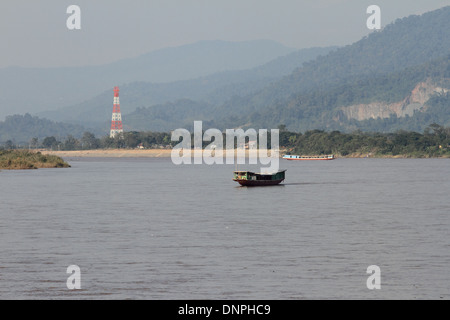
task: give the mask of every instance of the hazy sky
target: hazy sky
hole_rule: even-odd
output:
[[[108,63],[119,59],[137,56],[161,48],[192,43],[202,40],[216,40],[239,41],[262,39],[275,40],[289,47],[304,48],[315,46],[342,45],[351,44],[370,32],[365,25],[369,16],[366,12],[367,6],[375,4],[381,7],[382,27],[396,19],[413,14],[421,14],[450,4],[450,0],[234,0],[41,0],[0,0],[0,68],[8,66],[42,67],[57,66],[76,66]],[[77,4],[81,9],[81,30],[68,31],[66,21],[70,15],[66,13],[68,5]]]

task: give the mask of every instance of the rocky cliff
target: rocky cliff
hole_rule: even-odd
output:
[[[392,103],[380,102],[382,101],[365,104],[361,104],[344,107],[340,107],[344,115],[348,119],[355,119],[360,121],[369,119],[388,118],[394,114],[398,117],[412,116],[415,111],[426,111],[426,104],[430,97],[436,94],[442,94],[450,91],[450,89],[439,85],[430,79],[426,80],[428,81],[418,83],[409,96],[402,101]]]

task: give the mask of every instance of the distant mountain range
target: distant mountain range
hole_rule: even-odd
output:
[[[192,79],[201,77],[220,72],[253,68],[268,62],[280,56],[288,54],[296,50],[272,41],[264,40],[241,42],[213,41],[204,41],[184,46],[162,49],[137,57],[99,66],[56,68],[30,68],[12,67],[0,69],[0,120],[9,114],[20,113],[36,113],[81,103],[116,85],[123,85],[131,82],[142,81],[161,83]]]
[[[143,81],[137,76],[131,81],[121,81],[121,103],[124,112],[123,121],[125,130],[169,131],[178,128],[190,128],[194,120],[203,120],[207,126],[221,129],[241,127],[246,128],[275,128],[283,123],[289,130],[302,131],[315,129],[349,131],[355,130],[388,132],[402,129],[421,131],[433,122],[445,126],[450,126],[450,39],[450,6],[418,16],[414,15],[396,21],[380,31],[376,31],[353,44],[338,48],[315,48],[292,52],[288,48],[270,61],[266,61],[239,71],[224,71],[173,82],[157,82]],[[112,85],[99,91],[90,100],[87,95],[84,102],[38,115],[57,121],[86,126],[97,132],[107,132],[112,110]],[[140,67],[136,59],[135,70]]]
[[[5,120],[0,122],[0,145],[4,144],[9,140],[13,145],[22,146],[28,146],[31,139],[36,138],[40,141],[47,137],[54,137],[60,141],[64,139],[69,135],[72,135],[80,138],[86,129],[82,126],[64,123],[53,122],[47,119],[41,119],[37,117],[34,117],[29,114],[24,115],[19,115],[7,116]]]
[[[157,125],[155,119],[163,116],[157,114],[157,110],[161,110],[170,120],[170,112],[159,105],[178,103],[178,100],[186,101],[187,100],[198,101],[198,105],[204,107],[205,111],[228,101],[230,97],[243,96],[257,92],[271,83],[281,79],[306,62],[313,60],[320,55],[325,55],[338,47],[327,47],[325,48],[313,48],[300,50],[277,58],[265,64],[250,69],[215,73],[215,74],[190,80],[179,81],[168,83],[134,82],[120,86],[120,92],[121,108],[124,118],[128,118],[124,123],[126,129],[170,130],[175,123],[180,124],[180,112],[173,114],[174,121],[164,121]],[[38,116],[61,122],[68,122],[96,128],[101,127],[107,129],[111,117],[112,107],[112,87],[94,98],[79,104],[57,110],[38,113]],[[131,125],[132,117],[125,116],[134,112],[137,108],[141,109],[151,106],[152,112],[145,119],[150,121],[143,123]],[[196,108],[199,112],[202,108]]]
[[[280,80],[272,82],[260,90],[231,97],[223,103],[201,108],[197,108],[194,102],[181,101],[140,109],[126,117],[129,128],[149,129],[165,124],[163,128],[167,130],[182,126],[189,127],[192,119],[208,121],[210,125],[220,129],[237,127],[274,128],[283,123],[289,129],[299,131],[315,129],[349,131],[357,129],[368,131],[391,131],[401,129],[421,131],[433,121],[443,125],[450,125],[450,116],[448,92],[450,88],[449,56],[450,52],[450,6],[418,16],[414,15],[397,21],[351,45],[337,49],[308,62]],[[186,120],[183,124],[173,114],[183,114]],[[170,115],[164,110],[171,110]]]

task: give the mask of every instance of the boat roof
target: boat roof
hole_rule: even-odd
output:
[[[257,173],[250,171],[234,171],[234,173],[246,173],[262,175],[270,175],[279,173],[284,172],[288,171],[286,170],[288,169],[282,169],[284,170],[280,170],[276,172],[262,173]]]

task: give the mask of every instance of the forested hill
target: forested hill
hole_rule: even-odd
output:
[[[306,93],[293,96],[288,102],[282,101],[260,111],[253,112],[240,121],[254,127],[270,127],[275,128],[281,123],[292,129],[303,131],[316,129],[350,131],[355,130],[389,132],[401,129],[422,132],[429,124],[438,123],[444,126],[450,126],[450,54],[419,66],[414,66],[398,72],[371,77],[355,77],[353,81],[348,81],[331,85],[324,92],[320,89]],[[229,125],[238,121],[236,116],[223,121]]]
[[[259,92],[238,100],[229,101],[222,109],[242,114],[243,110],[254,111],[259,111],[267,107],[273,106],[275,102],[282,101],[289,105],[291,96],[315,91],[326,92],[330,86],[340,84],[353,83],[357,77],[359,79],[379,76],[396,72],[440,58],[450,53],[450,6],[418,16],[411,16],[398,20],[387,26],[383,30],[374,32],[355,43],[341,48],[307,63],[280,81],[268,86]]]
[[[185,99],[200,101],[199,106],[207,103],[214,105],[221,105],[231,97],[247,95],[258,91],[272,82],[280,80],[284,76],[289,74],[303,63],[314,59],[321,55],[325,55],[338,47],[326,47],[322,48],[311,48],[299,50],[279,57],[265,64],[250,69],[221,72],[195,79],[165,83],[147,82],[132,82],[120,86],[120,96],[122,103],[122,114],[128,114],[133,112],[138,108],[169,103],[173,103],[178,100]],[[57,121],[69,122],[78,124],[103,126],[111,118],[112,104],[112,88],[101,93],[92,99],[88,99],[82,103],[52,111],[38,113],[37,116]],[[158,122],[151,118],[147,125],[150,130],[160,130],[161,126],[157,125],[159,129],[151,127]],[[170,119],[166,119],[168,125],[167,130],[171,129],[175,122],[170,123]],[[154,112],[147,112],[148,115],[154,115]],[[163,113],[159,117],[164,117]]]
[[[15,115],[6,117],[5,121],[0,122],[0,144],[3,144],[9,141],[10,144],[19,145],[27,145],[32,138],[42,139],[46,137],[53,136],[60,139],[65,137],[68,135],[72,135],[77,137],[82,135],[85,130],[85,128],[81,126],[63,123],[54,122],[46,119],[42,119],[27,114],[23,115]]]
[[[450,6],[418,16],[414,15],[398,20],[387,26],[381,32],[373,32],[368,36],[353,44],[332,52],[325,57],[321,57],[299,69],[286,79],[288,83],[293,84],[298,87],[306,88],[310,85],[322,84],[334,82],[341,82],[359,75],[377,75],[399,71],[411,66],[420,65],[428,61],[432,61],[450,53]]]
[[[316,129],[350,131],[358,129],[383,132],[401,129],[421,131],[433,122],[446,126],[450,122],[448,108],[450,38],[448,32],[450,28],[450,6],[418,16],[415,15],[398,20],[379,31],[374,31],[368,36],[353,44],[337,49],[304,64],[282,79],[274,82],[257,91],[244,95],[230,97],[226,102],[209,104],[202,109],[197,108],[192,101],[188,103],[184,100],[176,101],[169,104],[140,109],[128,117],[130,127],[151,130],[156,118],[161,126],[164,122],[163,130],[172,130],[182,125],[178,117],[173,118],[163,111],[165,107],[183,114],[186,120],[183,127],[188,127],[192,119],[207,121],[212,126],[219,128],[248,127],[273,128],[284,123],[290,130],[301,131]],[[145,128],[141,127],[145,123],[150,125]]]
[[[376,31],[354,43],[314,57],[311,61],[302,60],[305,56],[289,56],[289,64],[279,60],[260,69],[254,69],[249,72],[226,73],[194,80],[169,84],[133,83],[121,87],[121,101],[125,131],[169,131],[180,127],[190,128],[195,120],[203,120],[207,126],[221,129],[241,127],[246,128],[274,128],[284,124],[288,130],[304,132],[308,130],[338,130],[346,132],[357,130],[387,132],[403,129],[421,132],[432,123],[444,126],[450,126],[450,5],[438,10],[397,20],[380,31]],[[71,108],[72,113],[63,110],[58,114],[68,120],[97,121],[97,129],[106,132],[111,115],[111,90],[98,99]],[[279,75],[295,65],[300,66],[284,77]],[[138,109],[131,113],[127,113],[127,105]],[[157,94],[161,99],[153,100]]]

